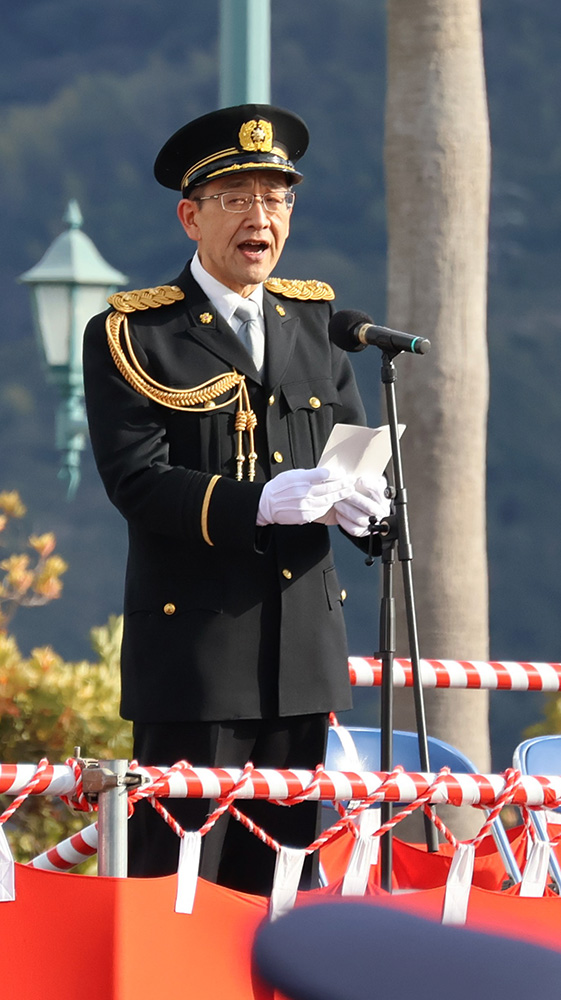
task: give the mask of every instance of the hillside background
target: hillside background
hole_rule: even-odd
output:
[[[18,489],[29,509],[25,531],[56,531],[59,551],[69,563],[62,600],[44,609],[20,612],[13,628],[23,653],[49,642],[67,660],[90,656],[89,630],[120,610],[125,548],[124,524],[105,497],[88,450],[82,461],[82,481],[75,501],[67,504],[54,445],[55,391],[47,384],[33,335],[27,289],[16,283],[17,276],[37,262],[62,227],[67,200],[77,198],[84,216],[84,228],[108,262],[129,276],[131,288],[162,283],[176,275],[191,251],[175,218],[175,196],[152,180],[153,158],[166,138],[184,122],[217,106],[218,0],[98,0],[95,7],[76,0],[22,0],[4,10],[0,54],[0,284],[4,316],[0,332],[0,490]],[[493,152],[489,288],[489,344],[491,365],[488,494],[492,657],[498,659],[561,660],[560,611],[561,381],[561,103],[561,8],[556,0],[483,0],[484,39]],[[312,132],[291,238],[277,273],[289,277],[317,277],[335,285],[338,308],[363,308],[382,323],[385,315],[385,235],[382,157],[385,74],[385,12],[382,0],[272,0],[272,101],[302,114]],[[356,551],[337,545],[341,579],[349,593],[347,616],[352,654],[369,656],[376,649],[378,617],[377,572],[366,569]],[[495,768],[505,767],[523,728],[541,715],[541,695],[501,694],[492,697],[491,727]],[[379,353],[374,348],[354,360],[371,423],[379,422]],[[371,693],[358,692],[355,720],[378,722]],[[397,366],[421,362],[400,357]],[[458,657],[470,658],[470,650],[457,650]]]

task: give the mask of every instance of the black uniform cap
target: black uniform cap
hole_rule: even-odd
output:
[[[525,1000],[529,997],[552,997],[558,988],[561,977],[561,954],[547,947],[459,926],[446,926],[410,913],[396,911],[371,897],[368,901],[340,900],[299,906],[273,923],[264,923],[257,933],[253,953],[257,969],[266,982],[294,1000],[430,1000],[442,996],[449,1000],[496,1000],[501,996],[514,1000]]]
[[[155,178],[164,186],[188,194],[194,186],[221,176],[247,170],[267,170],[280,171],[289,176],[290,183],[298,183],[303,177],[294,167],[294,163],[305,153],[309,139],[308,129],[302,119],[292,112],[268,105],[248,104],[218,110],[191,121],[176,132],[164,145],[157,156],[154,167]]]

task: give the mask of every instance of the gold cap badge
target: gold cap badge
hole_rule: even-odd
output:
[[[243,150],[250,152],[271,152],[273,144],[273,128],[271,122],[262,119],[254,120],[243,123],[239,132],[239,141]]]

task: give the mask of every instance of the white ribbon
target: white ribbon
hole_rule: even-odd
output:
[[[281,847],[277,855],[269,911],[271,921],[291,910],[295,902],[302,870],[306,855],[305,850]]]
[[[475,857],[475,845],[460,843],[457,848],[453,857],[446,884],[445,894],[442,918],[442,924],[465,924],[467,917],[467,912],[472,881]]]
[[[380,838],[372,835],[380,827],[380,808],[371,808],[362,812],[358,818],[359,836],[355,841],[353,849],[343,881],[341,892],[343,896],[351,895],[360,896],[365,894],[368,882],[370,867],[378,862]]]
[[[542,841],[536,840],[533,845],[525,865],[522,879],[520,887],[520,896],[531,897],[543,897],[547,882],[550,853],[550,844],[546,841]]]
[[[177,877],[177,888],[175,906],[175,912],[189,914],[193,913],[200,859],[202,839],[199,831],[187,831],[181,839]]]
[[[8,842],[2,825],[0,828],[0,901],[15,901],[15,869],[14,862]]]

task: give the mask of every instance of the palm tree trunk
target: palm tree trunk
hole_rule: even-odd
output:
[[[388,325],[431,339],[432,351],[426,356],[397,358],[399,419],[408,425],[402,443],[414,555],[413,570],[421,655],[429,658],[488,659],[488,595],[485,502],[486,435],[488,396],[488,364],[486,338],[486,293],[490,149],[479,0],[388,0],[388,84],[386,108],[385,162],[388,215]],[[462,749],[483,770],[489,770],[488,699],[484,692],[441,691],[425,694],[428,731]],[[403,691],[395,700],[396,727],[415,728],[412,695]],[[403,615],[398,620],[399,654],[409,654]]]

